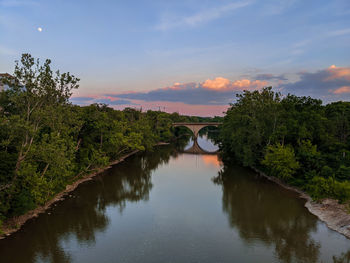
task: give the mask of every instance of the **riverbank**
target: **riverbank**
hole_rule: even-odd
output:
[[[124,155],[120,158],[111,162],[108,166],[101,168],[90,174],[88,174],[71,184],[66,186],[65,190],[62,191],[57,194],[50,200],[43,205],[31,210],[24,214],[16,217],[11,218],[3,222],[2,231],[0,235],[0,239],[4,239],[17,231],[21,229],[21,228],[27,221],[36,217],[40,214],[45,212],[48,209],[55,203],[59,201],[64,200],[67,195],[74,190],[81,184],[92,179],[94,177],[106,170],[119,163],[124,161],[127,158],[139,152],[139,150],[136,150]],[[165,145],[169,143],[160,142],[155,146],[161,145]]]
[[[283,182],[275,177],[269,176],[264,173],[256,168],[252,167],[253,170],[261,176],[279,185],[284,188],[295,192],[299,194],[299,197],[305,199],[306,201],[304,206],[308,209],[309,212],[318,217],[321,221],[325,222],[328,227],[333,230],[345,236],[350,239],[350,215],[347,207],[343,204],[339,204],[337,200],[332,199],[328,198],[320,200],[319,202],[313,201],[311,197],[306,193],[295,187],[289,185]]]

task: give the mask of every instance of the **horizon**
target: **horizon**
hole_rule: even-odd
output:
[[[0,5],[0,43],[0,72],[13,73],[14,61],[20,59],[21,53],[28,53],[43,60],[47,58],[52,60],[54,68],[64,72],[68,71],[81,79],[79,89],[75,91],[71,100],[74,104],[87,105],[94,103],[105,103],[116,109],[129,107],[164,111],[196,116],[222,116],[224,112],[235,99],[235,95],[245,90],[257,90],[270,85],[275,91],[320,99],[325,103],[350,100],[350,2],[345,0],[333,1],[263,1],[178,1],[174,2],[154,1],[103,2],[85,1],[64,2],[58,1],[41,1],[1,0]]]

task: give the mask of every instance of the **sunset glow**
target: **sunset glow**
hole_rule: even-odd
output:
[[[119,109],[130,107],[180,112],[184,114],[221,115],[236,99],[236,95],[246,90],[255,91],[271,85],[275,91],[319,98],[326,102],[350,99],[348,88],[350,84],[350,36],[349,1],[344,0],[336,1],[281,1],[277,0],[259,1],[244,0],[240,1],[227,0],[219,1],[155,1],[119,2],[111,1],[86,3],[80,0],[68,2],[35,0],[31,1],[0,0],[0,55],[0,73],[12,73],[14,61],[19,59],[22,53],[28,52],[42,59],[50,58],[55,64],[80,78],[80,88],[74,91],[71,101],[77,104],[104,103]]]

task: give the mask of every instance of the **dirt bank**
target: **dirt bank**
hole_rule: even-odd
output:
[[[255,172],[273,182],[287,189],[298,193],[300,197],[306,200],[305,206],[309,211],[311,213],[318,217],[321,221],[325,222],[329,228],[338,232],[350,239],[350,215],[346,206],[342,204],[339,204],[337,200],[331,199],[324,199],[318,202],[313,201],[311,197],[307,194],[299,189],[288,185],[283,182],[277,178],[268,176],[256,168],[252,168]]]

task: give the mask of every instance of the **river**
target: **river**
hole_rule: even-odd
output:
[[[25,224],[21,230],[0,242],[0,262],[85,262],[216,262],[350,262],[350,240],[333,231],[304,208],[304,200],[297,198],[296,194],[288,191],[258,176],[250,170],[236,165],[223,165],[216,155],[195,155],[182,153],[173,146],[158,146],[154,152],[138,154],[127,158],[125,162],[118,164],[92,180],[81,185],[63,201],[58,203],[45,213]],[[208,150],[212,146],[202,138],[199,143]]]

